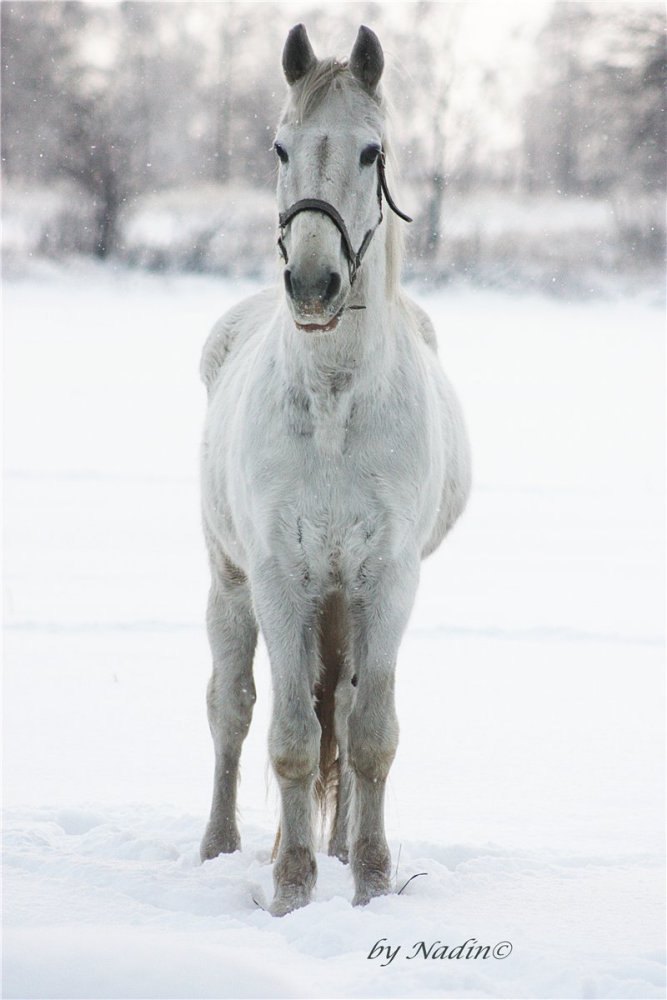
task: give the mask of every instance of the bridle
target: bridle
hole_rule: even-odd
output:
[[[328,216],[336,226],[340,233],[343,247],[348,264],[350,285],[353,285],[364,256],[373,237],[383,218],[382,196],[384,195],[391,210],[407,223],[413,219],[398,209],[388,189],[385,172],[386,151],[381,149],[376,160],[378,177],[377,190],[379,217],[376,225],[366,232],[358,251],[355,251],[344,220],[336,208],[328,202],[317,198],[306,198],[297,201],[279,215],[280,234],[277,242],[285,264],[289,262],[288,254],[284,242],[285,230],[294,217],[304,211],[317,211]]]

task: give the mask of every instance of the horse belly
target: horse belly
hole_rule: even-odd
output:
[[[443,371],[439,368],[439,419],[442,433],[440,446],[443,473],[437,507],[437,515],[422,552],[422,556],[427,556],[436,549],[456,522],[466,506],[471,486],[471,464],[470,445],[461,406],[452,386]]]

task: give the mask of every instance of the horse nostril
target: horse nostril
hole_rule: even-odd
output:
[[[333,271],[330,275],[324,298],[327,301],[331,301],[339,291],[341,286],[341,279],[339,274]]]
[[[284,274],[284,281],[286,292],[292,299],[294,296],[291,277],[291,272],[289,269],[285,269]]]

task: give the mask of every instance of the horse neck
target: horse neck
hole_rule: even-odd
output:
[[[349,297],[349,305],[364,307],[345,310],[335,330],[327,334],[307,334],[295,328],[286,304],[284,306],[284,354],[288,378],[291,383],[298,382],[310,394],[316,394],[322,389],[325,393],[332,382],[344,382],[352,389],[380,378],[391,362],[395,346],[396,304],[387,287],[387,226],[385,221],[378,230],[367,252]]]

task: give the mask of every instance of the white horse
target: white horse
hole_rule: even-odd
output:
[[[316,879],[314,820],[316,793],[337,798],[329,853],[352,863],[356,905],[390,891],[390,855],[384,832],[384,785],[399,742],[393,682],[398,649],[415,598],[421,559],[436,548],[465,507],[470,481],[469,449],[460,408],[438,362],[432,323],[399,286],[401,224],[382,202],[399,215],[385,182],[386,108],[378,89],[384,61],[380,42],[370,29],[361,27],[348,62],[317,60],[302,24],[290,31],[282,57],[290,95],[274,143],[279,162],[278,200],[285,287],[264,291],[241,302],[217,322],[204,348],[201,371],[209,393],[202,462],[203,520],[212,576],[207,618],[213,665],[207,704],[216,760],[212,811],[201,849],[202,860],[241,848],[235,808],[239,761],[255,698],[252,664],[259,626],[268,647],[274,693],[268,749],[282,799],[272,914],[281,915],[309,902]]]

